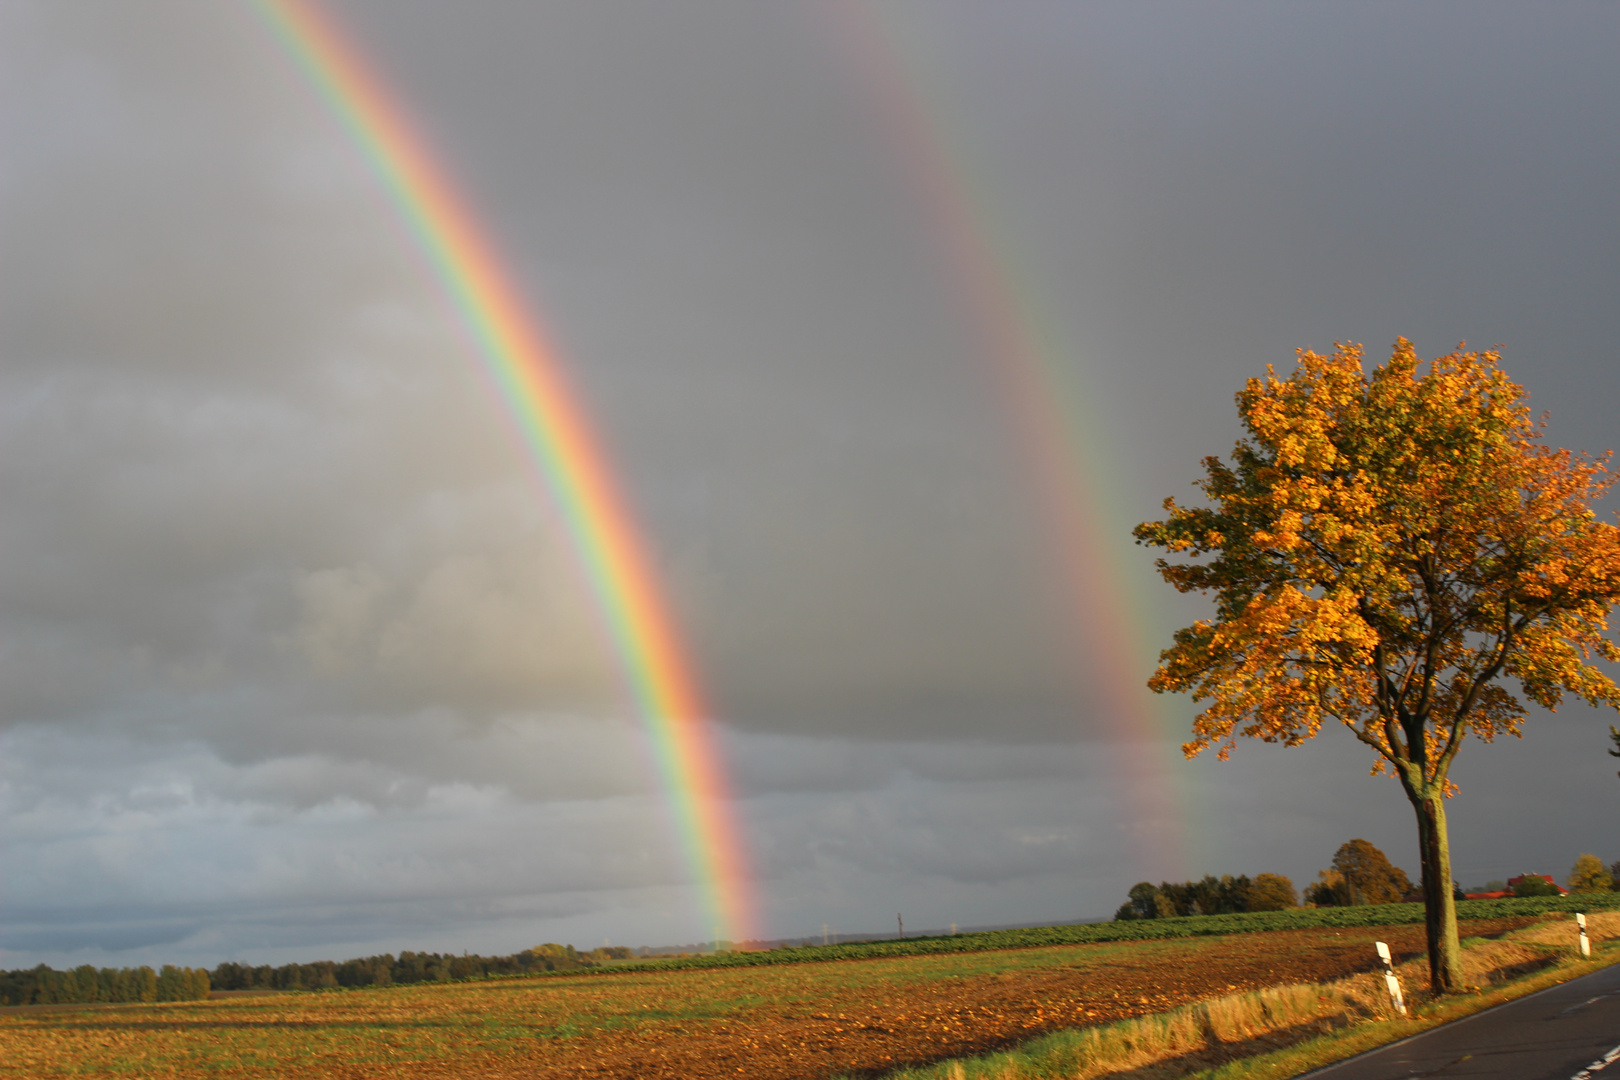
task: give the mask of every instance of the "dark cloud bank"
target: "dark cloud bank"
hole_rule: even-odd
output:
[[[652,766],[570,547],[440,289],[355,150],[246,6],[3,3],[0,15],[0,798],[8,872],[0,878],[0,960],[26,963],[275,960],[409,948],[512,951],[540,941],[686,942],[701,935]],[[1245,746],[1227,766],[1124,743],[1095,686],[1148,673],[1098,671],[1059,591],[1037,490],[896,138],[835,8],[711,3],[661,7],[343,2],[333,9],[410,104],[552,325],[632,497],[718,708],[758,869],[764,932],[934,926],[1105,916],[1138,878],[1272,870],[1307,880],[1344,838],[1368,836],[1413,870],[1413,830],[1399,795],[1335,732],[1296,752]],[[1499,342],[1561,444],[1597,451],[1615,444],[1619,166],[1614,9],[1587,5],[1048,5],[881,5],[862,18],[976,185],[982,229],[1061,340],[1120,536],[1237,436],[1230,394],[1296,347],[1413,337],[1423,355]],[[1459,876],[1564,871],[1581,850],[1611,858],[1617,793],[1602,716],[1579,707],[1532,721],[1523,742],[1466,751],[1454,811]],[[1198,612],[1157,583],[1140,551],[1113,569],[1158,639]],[[1185,727],[1188,704],[1168,702],[1169,729]]]

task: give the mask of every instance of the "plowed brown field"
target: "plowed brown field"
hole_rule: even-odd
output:
[[[609,1078],[660,1080],[742,1076],[755,1080],[814,1080],[842,1076],[874,1077],[891,1068],[1004,1047],[1042,1032],[1150,1013],[1230,992],[1286,983],[1329,980],[1375,967],[1373,940],[1386,940],[1401,958],[1422,953],[1421,926],[1265,932],[1217,937],[744,968],[647,972],[261,997],[159,1006],[123,1006],[91,1011],[0,1015],[0,1075],[38,1077],[302,1077]],[[1464,923],[1463,935],[1490,936],[1532,921],[1518,918]]]

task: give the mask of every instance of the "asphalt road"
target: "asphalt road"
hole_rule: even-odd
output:
[[[1305,1075],[1312,1080],[1401,1080],[1420,1077],[1479,1080],[1620,1080],[1620,965],[1616,965]]]

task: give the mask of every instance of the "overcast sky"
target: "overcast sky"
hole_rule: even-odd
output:
[[[1158,647],[1202,610],[1161,584],[1127,534],[1239,435],[1231,397],[1247,378],[1350,339],[1379,359],[1402,334],[1424,355],[1498,343],[1560,446],[1612,448],[1620,389],[1620,10],[1609,4],[551,3],[342,0],[328,7],[390,85],[505,255],[516,286],[552,331],[628,495],[718,715],[768,935],[972,925],[1106,917],[1136,880],[1279,871],[1304,886],[1347,838],[1366,836],[1416,876],[1415,825],[1403,797],[1341,730],[1298,750],[1241,745],[1231,763],[1181,761],[1174,747],[1193,709],[1142,687]],[[359,151],[247,3],[0,2],[0,965],[310,960],[409,948],[510,953],[543,941],[661,945],[705,936],[649,753],[568,538],[439,284]],[[1466,886],[1526,870],[1563,875],[1580,852],[1620,859],[1608,718],[1578,705],[1533,719],[1522,742],[1466,748],[1451,809],[1457,875]],[[1055,473],[1031,458],[1016,370],[985,326],[985,296],[1010,301],[1056,371],[1023,387],[1074,418],[1074,457]],[[1084,493],[1110,594],[1068,590],[1053,476]]]

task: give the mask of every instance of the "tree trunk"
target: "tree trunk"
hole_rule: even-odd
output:
[[[1449,846],[1442,790],[1439,785],[1430,785],[1428,790],[1420,795],[1407,789],[1417,815],[1419,830],[1426,933],[1432,990],[1438,995],[1460,992],[1463,988],[1458,930],[1449,854]]]

